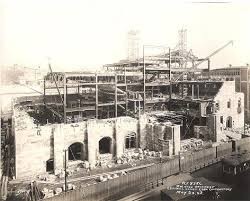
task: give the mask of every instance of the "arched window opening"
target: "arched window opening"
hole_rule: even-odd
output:
[[[54,160],[52,159],[50,159],[46,161],[46,172],[53,172],[54,170]]]
[[[239,98],[238,103],[238,107],[241,107],[241,98]]]
[[[213,109],[211,104],[209,104],[206,108],[206,114],[212,114]]]
[[[223,116],[221,116],[220,119],[220,123],[223,124]]]
[[[136,134],[134,133],[130,133],[132,134],[128,134],[125,139],[125,148],[127,149],[136,148]]]
[[[220,101],[218,100],[215,104],[215,111],[219,111],[220,109]]]
[[[84,158],[82,157],[83,151],[83,145],[81,143],[77,142],[78,143],[73,143],[73,144],[69,146],[68,151],[68,159],[71,160],[81,160]]]
[[[239,98],[238,103],[237,112],[240,113],[242,112],[241,105],[241,98]]]
[[[110,137],[106,137],[102,138],[99,142],[99,153],[102,154],[111,153],[111,141],[112,141]]]
[[[231,108],[231,99],[229,99],[227,103],[227,108]]]
[[[232,128],[232,121],[233,123],[232,118],[230,115],[228,118],[227,116],[226,125],[227,128]]]

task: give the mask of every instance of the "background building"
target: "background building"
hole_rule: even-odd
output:
[[[210,77],[213,78],[224,79],[222,78],[229,80],[235,80],[235,88],[236,92],[240,92],[244,93],[244,97],[245,113],[245,119],[248,124],[250,121],[250,69],[248,64],[245,66],[230,66],[225,68],[215,69],[210,71]],[[203,75],[208,75],[208,72],[204,72]]]

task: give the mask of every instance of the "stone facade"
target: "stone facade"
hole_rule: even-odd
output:
[[[180,147],[180,126],[171,124],[169,125],[154,124],[152,133],[147,128],[151,126],[146,116],[142,116],[139,120],[129,117],[121,117],[109,119],[98,120],[94,119],[77,123],[65,124],[49,124],[41,126],[38,126],[33,123],[33,120],[25,111],[15,110],[13,115],[15,143],[15,154],[16,158],[15,170],[16,178],[28,177],[32,177],[36,175],[46,173],[46,168],[48,160],[53,160],[54,172],[56,174],[60,173],[64,167],[64,151],[67,150],[66,159],[69,160],[69,156],[67,152],[70,152],[69,148],[71,145],[76,143],[81,144],[81,156],[80,160],[87,160],[93,168],[96,164],[96,163],[106,157],[115,158],[119,158],[130,148],[126,142],[126,137],[129,135],[135,136],[136,140],[132,148],[136,148],[140,147],[144,149],[148,149],[158,151],[164,151],[169,155],[178,154]],[[108,153],[104,154],[100,153],[100,144],[102,139],[107,139],[110,143]],[[168,142],[169,146],[165,146],[157,145],[159,139]]]
[[[215,103],[219,103],[219,107],[216,112],[219,116],[223,118],[221,122],[221,127],[222,125],[223,129],[228,128],[243,128],[244,126],[244,94],[240,92],[236,92],[235,88],[235,84],[234,81],[227,81],[226,83],[225,81],[217,94],[214,99]],[[228,122],[229,118],[233,118],[229,120],[231,123]]]
[[[195,130],[195,137],[201,137],[198,135],[203,135],[205,140],[211,140],[214,142],[218,142],[226,139],[226,131],[230,130],[239,129],[243,130],[244,126],[244,93],[235,92],[235,86],[234,81],[225,81],[213,100],[213,110],[212,114],[207,114],[207,130],[203,125],[202,127],[196,126],[194,130]]]
[[[152,150],[158,151],[162,151],[164,155],[173,156],[171,155],[176,155],[179,153],[180,149],[180,125],[176,125],[169,122],[165,123],[151,122],[147,124],[146,125],[143,137],[145,142],[142,147],[142,148]]]
[[[224,68],[220,68],[216,69],[210,71],[210,77],[212,78],[216,78],[220,79],[222,78],[230,80],[235,80],[235,86],[236,92],[242,92],[244,95],[244,102],[245,108],[246,110],[242,112],[245,112],[245,119],[248,124],[250,121],[250,69],[249,65],[246,66],[231,66],[229,69],[228,67]],[[203,72],[203,75],[208,76],[208,74],[207,72]]]

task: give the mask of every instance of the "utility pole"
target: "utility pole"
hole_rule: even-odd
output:
[[[2,153],[2,148],[1,143],[2,145],[1,138],[2,132],[1,134],[2,128],[2,107],[1,98],[2,98],[0,95],[0,180],[2,177],[2,156],[1,151]]]
[[[171,72],[171,50],[169,46],[169,108],[167,109],[171,110],[171,106],[172,92],[172,78],[171,75],[172,77]]]
[[[181,172],[181,155],[180,151],[178,152],[179,158],[178,156],[179,162],[179,172]]]
[[[145,58],[145,45],[143,45],[143,113],[145,113],[146,107],[146,73]]]
[[[67,192],[67,164],[66,160],[67,156],[66,158],[67,150],[66,148],[64,151],[64,163],[65,177],[65,192]]]
[[[245,136],[246,130],[245,125],[246,127],[245,121],[244,119],[244,138]]]

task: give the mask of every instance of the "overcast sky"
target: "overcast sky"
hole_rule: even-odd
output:
[[[165,45],[175,47],[178,40],[178,30],[182,28],[187,28],[187,46],[199,57],[205,57],[218,48],[226,43],[230,40],[234,40],[234,45],[228,47],[213,57],[211,61],[212,67],[224,67],[230,64],[235,65],[244,65],[250,62],[250,4],[242,1],[239,3],[218,3],[214,4],[196,3],[191,3],[188,1],[177,1],[180,3],[175,3],[164,0],[126,0],[122,1],[118,0],[70,0],[66,1],[60,0],[44,0],[40,1],[30,0],[8,0],[1,1],[0,14],[0,66],[17,64],[35,67],[39,65],[46,70],[47,58],[50,57],[54,70],[66,69],[67,71],[86,67],[91,67],[100,66],[106,63],[111,63],[127,57],[127,32],[131,29],[140,29],[141,44]]]

